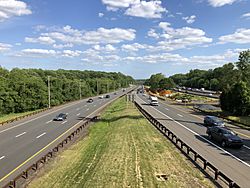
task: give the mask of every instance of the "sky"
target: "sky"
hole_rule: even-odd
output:
[[[179,73],[186,73],[192,69],[202,69],[206,70],[215,68],[230,62],[237,62],[240,51],[250,49],[250,0],[244,0],[72,0],[0,0],[0,66],[10,70],[15,67],[22,68],[37,68],[55,70],[59,69],[76,70],[90,70],[114,72],[120,72],[132,76],[136,79],[145,79],[156,73],[162,73],[167,76]]]

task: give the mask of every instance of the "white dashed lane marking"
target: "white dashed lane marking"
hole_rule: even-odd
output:
[[[0,159],[1,160],[5,158],[5,156],[1,156]]]
[[[15,136],[17,138],[27,133],[25,132],[22,133]]]
[[[45,135],[47,133],[45,132],[40,135],[36,137],[37,139]]]

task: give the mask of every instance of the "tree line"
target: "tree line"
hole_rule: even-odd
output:
[[[173,88],[175,84],[179,86],[183,86],[193,88],[204,88],[208,90],[218,91],[222,91],[220,98],[221,108],[226,111],[230,112],[235,115],[250,115],[250,50],[247,50],[240,52],[239,57],[237,62],[233,63],[229,63],[217,68],[213,69],[205,70],[201,70],[197,69],[191,70],[186,74],[176,74],[165,79],[164,75],[159,73],[151,76],[144,84],[151,86],[152,90],[160,89],[166,89]]]
[[[121,88],[128,87],[129,83],[134,83],[134,79],[130,76],[127,76],[121,73],[110,72],[110,73],[105,72],[89,71],[67,70],[61,70],[63,69],[55,70],[29,69],[23,69],[15,68],[10,71],[1,67],[0,68],[0,114],[17,113],[29,111],[48,107],[48,78],[50,82],[51,106],[53,106],[79,99],[82,97],[87,97],[112,91]]]

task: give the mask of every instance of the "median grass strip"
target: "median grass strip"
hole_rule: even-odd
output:
[[[214,187],[214,184],[209,180],[187,159],[141,115],[131,103],[127,105],[124,98],[121,98],[108,107],[101,117],[99,121],[89,128],[89,133],[86,137],[70,147],[69,149],[64,151],[38,175],[39,176],[29,183],[28,187],[32,188],[45,187],[71,187],[109,187],[197,187]]]

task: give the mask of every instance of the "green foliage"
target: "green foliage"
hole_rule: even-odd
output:
[[[153,91],[165,89],[169,89],[175,87],[175,83],[174,82],[171,78],[166,78],[162,73],[159,73],[151,75],[150,79],[145,82],[145,86],[146,85],[150,86],[150,90]]]
[[[221,105],[222,109],[230,112],[235,115],[249,115],[250,113],[250,90],[247,86],[246,82],[241,81],[238,83],[234,84],[232,88],[228,91],[224,91],[221,95]]]
[[[50,70],[32,69],[20,69],[16,68],[10,71],[0,67],[0,114],[19,113],[48,107],[48,76],[50,76],[51,100],[51,104],[52,106],[61,104],[65,102],[76,100],[80,98],[80,90],[82,98],[98,94],[100,94],[115,90],[122,87],[127,87],[130,83],[134,83],[133,77],[122,75],[124,74],[111,72],[112,73],[89,71],[65,70],[60,69],[55,71]]]

